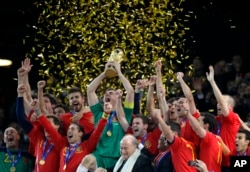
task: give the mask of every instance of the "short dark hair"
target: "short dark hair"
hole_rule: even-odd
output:
[[[168,125],[169,125],[172,131],[177,132],[178,136],[180,136],[181,132],[181,128],[179,123],[173,121],[169,121],[165,123]]]
[[[70,108],[66,105],[61,103],[59,103],[54,107],[56,108],[61,107],[59,108],[63,108],[65,112],[70,112]]]
[[[82,142],[88,139],[89,139],[89,138],[91,135],[93,131],[93,129],[91,132],[87,133],[85,133],[84,127],[78,123],[76,122],[72,122],[74,123],[70,123],[76,125],[78,129],[79,132],[83,132],[83,137],[82,135],[81,140]]]
[[[78,93],[80,93],[82,97],[84,97],[83,93],[81,89],[82,88],[76,87],[78,86],[74,86],[70,88],[68,92],[68,95],[72,93],[80,92]]]
[[[48,93],[44,93],[44,95],[43,96],[48,98],[50,100],[51,104],[56,105],[57,104],[57,100],[56,99],[52,94]]]
[[[246,140],[250,140],[250,132],[247,130],[243,129],[239,129],[238,132],[238,133],[242,133],[246,135]]]
[[[135,120],[133,119],[138,118],[142,119],[143,124],[148,124],[149,126],[149,118],[147,116],[143,115],[139,115],[137,116],[136,116],[132,119]]]
[[[52,119],[54,124],[59,126],[58,131],[61,135],[63,132],[62,133],[63,129],[62,126],[62,122],[57,116],[53,115],[48,115],[46,116],[49,120],[49,118]]]
[[[217,128],[218,124],[217,126],[217,121],[215,117],[212,113],[206,112],[200,112],[200,115],[203,116],[204,116],[203,122],[205,123],[203,124],[209,124],[209,128],[208,130],[213,133],[216,134]]]
[[[22,127],[17,123],[15,122],[11,122],[7,127],[6,129],[10,127],[14,128],[22,138],[23,134],[24,136],[24,131]]]

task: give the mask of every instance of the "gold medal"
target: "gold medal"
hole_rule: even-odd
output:
[[[10,172],[15,172],[16,170],[16,168],[15,167],[11,167],[10,170]]]
[[[66,170],[66,163],[63,168],[63,170]]]
[[[39,162],[40,165],[44,165],[45,164],[45,160],[41,159]]]
[[[109,137],[113,135],[112,134],[110,130],[109,131],[108,129],[107,134]]]

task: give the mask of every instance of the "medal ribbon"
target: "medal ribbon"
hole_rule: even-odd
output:
[[[141,138],[141,142],[144,146],[146,140],[148,136],[148,132],[147,135],[146,133],[142,139]]]
[[[108,120],[107,125],[107,129],[108,131],[112,131],[112,121],[114,117],[116,114],[116,112],[115,111],[111,111],[111,113]]]
[[[246,151],[242,154],[241,155],[238,151],[237,156],[247,156],[247,151]]]
[[[67,149],[64,161],[65,165],[67,164],[69,160],[72,156],[73,155],[77,148],[80,143],[78,143],[74,145],[71,151],[70,148],[70,144],[67,148]]]
[[[47,150],[45,152],[45,150],[48,140],[46,139],[43,143],[42,156],[42,160],[45,160],[46,159],[48,155],[51,151],[54,145],[55,144],[50,143],[50,144]]]
[[[18,155],[16,159],[15,159],[14,155],[12,159],[12,154],[8,148],[7,147],[7,152],[10,159],[11,159],[12,167],[15,167],[17,163],[18,163],[21,158],[21,149],[19,149]]]

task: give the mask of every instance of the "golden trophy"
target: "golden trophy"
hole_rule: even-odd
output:
[[[124,52],[121,48],[118,48],[114,49],[111,53],[111,54],[108,60],[109,61],[115,61],[119,63],[123,60],[124,56]],[[111,77],[109,78],[117,76],[117,73],[114,67],[113,66],[109,66],[107,70],[106,69],[106,73],[107,77]]]

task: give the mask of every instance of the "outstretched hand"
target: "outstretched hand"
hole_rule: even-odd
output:
[[[210,65],[209,68],[209,72],[210,73],[206,72],[207,80],[210,82],[214,80],[214,70],[213,66]]]
[[[30,58],[26,57],[24,61],[22,61],[22,68],[24,68],[26,72],[26,73],[30,72],[30,71],[33,66],[33,65],[30,64]]]
[[[182,78],[183,80],[184,74],[183,72],[177,72],[177,79],[179,82]]]
[[[156,84],[157,76],[156,75],[152,75],[150,78],[149,84],[150,86],[154,86]]]
[[[194,167],[201,172],[208,172],[207,166],[203,161],[196,159],[196,165]]]
[[[42,80],[40,81],[38,81],[37,86],[38,89],[43,89],[45,87],[46,83],[46,81]]]
[[[118,98],[122,98],[123,92],[121,89],[117,89],[115,92],[116,97]]]
[[[149,84],[149,83],[148,79],[140,79],[138,80],[137,81],[135,87],[135,89],[137,92],[146,88]]]
[[[162,63],[161,60],[157,60],[155,64],[154,65],[156,72],[157,73],[161,72],[162,67]]]

